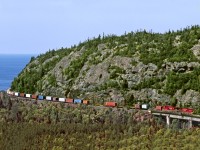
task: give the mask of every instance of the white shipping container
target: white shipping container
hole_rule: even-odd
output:
[[[46,100],[47,100],[51,101],[52,99],[52,97],[50,96],[46,96]]]
[[[7,89],[7,94],[10,94],[10,89],[11,88]]]
[[[142,104],[142,109],[147,109],[148,107],[148,105],[146,104]]]
[[[65,98],[59,98],[60,103],[61,102],[65,102]]]
[[[19,96],[19,93],[17,92],[16,91],[14,95],[16,96]]]
[[[31,94],[26,94],[26,97],[29,98],[31,97]]]
[[[14,92],[10,91],[7,93],[10,95],[14,95]]]

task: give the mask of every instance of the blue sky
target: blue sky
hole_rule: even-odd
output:
[[[77,44],[81,41],[85,41],[86,39],[96,37],[100,34],[111,34],[122,35],[126,32],[135,31],[139,29],[153,30],[153,32],[165,32],[169,30],[177,30],[192,25],[200,25],[200,0],[97,0],[30,0],[0,0],[0,54],[4,53],[11,54],[9,53],[37,54],[44,53],[50,49],[58,49],[62,47],[69,47],[72,45]]]

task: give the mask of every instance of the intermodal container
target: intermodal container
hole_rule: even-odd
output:
[[[10,94],[10,89],[11,88],[7,89],[7,94]]]
[[[53,97],[53,101],[58,101],[58,98],[57,97]]]
[[[25,93],[20,93],[20,97],[25,97]]]
[[[52,99],[52,97],[50,96],[46,96],[46,100],[51,101]]]
[[[83,104],[87,104],[88,106],[89,102],[88,100],[87,100],[83,100]]]
[[[67,98],[66,101],[66,103],[73,103],[73,99]]]
[[[11,91],[8,91],[8,94],[11,95],[15,95],[15,93]]]
[[[61,102],[65,102],[65,98],[59,98],[60,103]]]
[[[38,100],[44,100],[45,98],[46,97],[42,95],[38,95]]]
[[[7,94],[12,95],[14,95],[14,92],[10,91],[10,89],[8,89],[7,92]]]
[[[115,102],[105,102],[105,106],[110,107],[116,107],[117,105],[117,103]]]
[[[160,110],[162,110],[162,106],[156,106],[156,110],[162,111]]]
[[[83,103],[82,102],[82,100],[80,99],[74,99],[74,103],[77,104]]]
[[[149,109],[149,105],[147,104],[143,104],[142,103],[141,108],[146,110]]]
[[[20,93],[19,92],[15,92],[14,95],[16,96],[20,96]]]
[[[33,99],[37,99],[37,95],[34,94],[30,97]]]
[[[25,94],[26,99],[27,98],[31,98],[31,94]]]
[[[140,109],[141,107],[141,105],[139,104],[135,104],[135,109]]]

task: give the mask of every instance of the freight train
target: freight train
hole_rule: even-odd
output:
[[[90,104],[90,101],[88,100],[77,99],[67,98],[61,97],[63,98],[48,96],[32,94],[29,94],[17,92],[10,91],[10,89],[8,89],[7,92],[7,94],[12,96],[19,97],[27,98],[37,100],[44,100],[56,102],[70,103],[73,104],[86,104],[86,105]],[[159,111],[168,111],[186,113],[191,114],[195,111],[191,108],[179,108],[172,106],[167,105],[165,106],[156,106],[155,108],[151,108],[152,110]],[[150,109],[150,105],[148,104],[135,104],[133,108],[136,109],[146,110]],[[117,102],[113,102],[109,101],[111,102],[105,102],[104,105],[106,107],[118,107],[118,106]]]
[[[11,90],[7,90],[7,94],[13,96],[18,97],[27,98],[35,100],[39,100],[40,101],[44,100],[56,102],[72,103],[77,104],[89,104],[89,100],[75,99],[60,97],[62,98],[57,97],[47,96],[42,95],[30,94],[23,93],[10,91]]]

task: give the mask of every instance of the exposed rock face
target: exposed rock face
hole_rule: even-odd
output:
[[[140,90],[142,91],[131,91],[132,94],[133,92],[134,98],[141,100],[149,99],[161,101],[166,101],[170,99],[170,96],[163,94],[159,94],[158,91],[159,90],[147,88],[145,89]]]
[[[178,90],[175,95],[175,96],[177,99],[182,101],[183,102],[198,102],[199,104],[200,100],[200,96],[199,92],[192,90],[187,90],[185,94],[183,94],[182,95],[181,90]]]
[[[200,41],[199,39],[199,44],[193,46],[191,50],[192,50],[193,54],[199,59],[200,59]]]
[[[63,77],[63,70],[70,66],[70,63],[74,60],[75,60],[83,54],[86,49],[83,47],[82,47],[80,51],[74,52],[72,52],[67,56],[63,58],[62,59],[61,61],[57,63],[55,67],[50,73],[55,75],[56,78],[58,82],[62,81],[63,80],[64,82]]]
[[[66,68],[70,67],[70,63],[78,58],[83,54],[86,49],[83,47],[78,51],[70,53],[69,55],[61,59],[59,63],[57,63],[53,70],[48,73],[55,75],[58,87],[49,86],[46,79],[43,80],[44,93],[56,95],[67,96],[71,95],[71,91],[77,91],[83,93],[78,97],[90,97],[92,94],[103,99],[111,100],[123,103],[127,94],[133,94],[135,99],[141,100],[150,99],[161,101],[166,101],[172,98],[172,97],[166,94],[159,93],[159,89],[145,88],[140,89],[142,90],[132,90],[133,86],[140,84],[142,81],[150,79],[154,77],[163,77],[167,75],[171,71],[179,73],[186,73],[191,71],[195,68],[200,67],[200,64],[197,62],[169,62],[163,63],[161,68],[152,63],[144,64],[138,60],[136,56],[135,60],[139,61],[134,65],[130,63],[132,63],[133,59],[128,57],[114,56],[112,54],[112,50],[107,48],[105,44],[98,45],[98,50],[102,55],[95,58],[101,60],[96,64],[89,64],[89,62],[85,62],[79,73],[79,76],[75,79],[74,83],[71,87],[67,93],[67,86],[71,80],[65,80],[65,76],[63,72]],[[102,92],[96,91],[96,89],[110,82],[111,72],[109,72],[109,67],[113,66],[121,68],[125,72],[116,74],[117,77],[113,80],[119,85],[125,81],[127,82],[127,91],[121,92],[113,87],[110,88],[106,93],[102,95]],[[183,102],[189,101],[196,102],[200,102],[200,93],[192,90],[187,91],[182,95],[180,90],[173,96]],[[93,56],[89,56],[88,60],[92,59]],[[107,54],[106,58],[102,57]],[[164,79],[163,84],[167,81]]]
[[[127,94],[133,94],[135,99],[141,100],[150,99],[161,101],[166,101],[173,98],[169,95],[160,92],[164,89],[143,88],[140,90],[133,90],[132,88],[137,85],[146,80],[153,78],[158,78],[166,76],[170,72],[187,73],[200,66],[199,62],[167,62],[163,63],[161,69],[156,65],[152,63],[145,64],[139,61],[137,57],[134,58],[118,56],[113,56],[112,50],[107,48],[105,44],[100,44],[97,48],[100,53],[100,57],[95,58],[100,61],[96,64],[90,64],[87,60],[84,64],[80,71],[78,76],[71,87],[67,93],[68,84],[69,84],[71,80],[65,80],[65,76],[63,72],[66,68],[70,67],[70,63],[80,57],[87,50],[83,47],[78,51],[70,53],[69,55],[61,59],[59,63],[57,63],[53,70],[49,74],[54,74],[59,87],[48,86],[48,82],[45,80],[43,80],[44,84],[44,93],[53,93],[53,95],[58,95],[67,96],[71,95],[73,91],[82,92],[79,96],[85,97],[89,97],[92,95],[96,95],[96,96],[105,100],[111,100],[123,103]],[[176,98],[183,102],[190,101],[195,102],[199,102],[200,96],[198,92],[191,90],[187,91],[183,94],[181,94],[181,90],[178,90],[174,96]],[[127,86],[127,91],[120,92],[120,90],[117,90],[113,87],[107,88],[106,90],[102,89],[96,90],[103,85],[109,84],[112,81],[119,85],[126,82]],[[116,78],[110,80],[112,72],[116,70],[110,70],[111,66],[117,67],[124,71],[116,74]],[[86,59],[90,60],[95,55],[91,55]],[[137,60],[137,62],[134,66],[132,63],[133,60]],[[165,84],[166,80],[164,80],[163,85]],[[105,59],[103,55],[107,55]],[[104,93],[102,96],[102,92]]]
[[[173,62],[168,62],[162,65],[162,67],[166,69],[166,71],[182,72],[184,72],[192,70],[195,68],[200,66],[200,64],[197,62],[177,62],[171,63]]]

